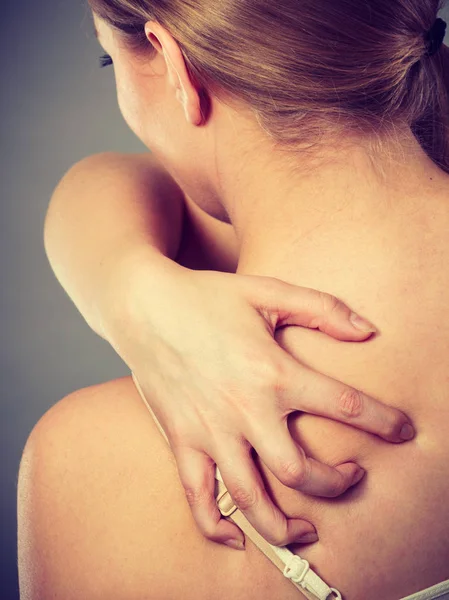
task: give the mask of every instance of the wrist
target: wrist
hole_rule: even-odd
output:
[[[95,310],[96,315],[97,333],[111,344],[125,361],[121,347],[125,331],[131,339],[134,331],[138,331],[143,318],[148,319],[148,315],[152,313],[152,304],[156,319],[158,307],[167,302],[167,295],[176,290],[176,282],[181,275],[188,270],[166,256],[148,242],[138,243],[134,242],[130,244],[122,244],[103,264],[104,273],[102,291],[99,295]],[[142,309],[145,304],[144,316]]]

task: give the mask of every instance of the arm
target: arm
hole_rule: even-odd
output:
[[[284,418],[292,411],[314,412],[379,435],[396,443],[406,415],[304,366],[277,345],[274,335],[278,326],[289,325],[318,329],[341,341],[363,341],[373,333],[372,325],[356,326],[350,321],[351,309],[328,294],[292,285],[274,278],[215,272],[212,266],[233,271],[238,259],[236,241],[229,226],[216,222],[194,206],[159,164],[145,154],[133,157],[109,154],[86,159],[69,171],[54,194],[46,223],[46,248],[55,273],[92,328],[108,341],[136,376],[153,411],[167,435],[194,518],[205,537],[224,544],[230,537],[242,539],[240,529],[221,517],[215,500],[213,464],[217,465],[232,498],[252,499],[256,489],[259,502],[239,507],[258,532],[276,546],[296,542],[313,526],[301,519],[288,520],[271,501],[248,449],[251,445],[273,474],[285,485],[308,494],[336,497],[357,481],[358,468],[355,462],[332,466],[309,459],[290,436]],[[347,415],[348,402],[357,408],[357,415]]]
[[[109,278],[130,258],[142,253],[151,255],[155,268],[166,268],[176,261],[186,268],[236,271],[238,259],[237,241],[232,227],[211,217],[198,208],[191,199],[186,197],[173,179],[153,155],[147,153],[130,155],[114,153],[103,153],[86,158],[75,164],[64,176],[54,191],[45,220],[44,239],[46,252],[52,268],[58,280],[93,330],[104,338],[100,321],[101,303]]]

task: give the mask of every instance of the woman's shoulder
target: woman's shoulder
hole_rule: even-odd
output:
[[[22,459],[19,476],[19,573],[22,592],[26,598],[45,597],[50,594],[70,600],[104,598],[121,600],[143,598],[199,600],[213,597],[219,600],[233,596],[258,599],[273,597],[280,593],[286,598],[298,599],[298,592],[248,539],[246,552],[240,552],[208,540],[198,530],[179,479],[173,455],[140,397],[130,376],[76,391],[57,403],[40,419],[28,439]]]

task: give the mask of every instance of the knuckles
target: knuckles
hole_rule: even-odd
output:
[[[298,459],[298,461],[292,462],[282,462],[276,474],[279,480],[282,483],[288,487],[295,489],[301,488],[309,478],[310,466],[306,461]]]
[[[247,368],[246,372],[252,375],[251,379],[255,382],[259,381],[261,385],[271,385],[272,382],[277,380],[282,374],[282,368],[275,359],[267,353],[260,354],[253,352],[248,358]]]
[[[281,398],[291,384],[289,380],[291,377],[291,371],[290,367],[286,361],[280,360],[278,356],[274,356],[271,361],[266,359],[262,367],[262,377],[260,381],[263,393],[268,393],[271,398],[274,392],[275,397]]]
[[[269,543],[276,546],[284,546],[291,542],[288,538],[287,533],[286,531],[279,531],[277,532],[270,532],[270,535],[266,538]]]
[[[216,531],[216,528],[213,523],[208,522],[207,524],[203,524],[201,528],[203,535],[212,541],[220,542],[221,541]]]
[[[320,300],[322,304],[322,309],[323,313],[327,315],[331,315],[341,307],[341,303],[337,297],[333,295],[322,292],[319,292],[320,296]]]
[[[337,402],[338,409],[341,413],[347,417],[355,418],[360,416],[362,412],[363,407],[363,403],[361,393],[356,390],[352,388],[346,388],[340,395]]]
[[[245,511],[251,509],[256,505],[257,501],[257,494],[255,489],[251,490],[251,489],[238,486],[229,490],[232,498],[240,510]]]
[[[189,506],[193,508],[196,507],[201,506],[207,503],[208,498],[208,494],[205,490],[200,488],[184,487],[185,495],[188,502]]]

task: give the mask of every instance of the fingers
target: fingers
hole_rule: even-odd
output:
[[[377,331],[374,325],[352,312],[350,308],[334,296],[323,292],[290,284],[276,278],[262,277],[257,277],[258,283],[253,276],[248,282],[247,294],[251,296],[252,304],[261,310],[265,319],[271,324],[273,331],[280,326],[295,325],[319,330],[337,339],[342,340],[360,341],[365,339]]]
[[[244,536],[242,531],[234,524],[223,518],[218,508],[215,498],[215,462],[203,452],[187,447],[177,447],[173,449],[176,459],[179,476],[185,491],[185,495],[196,523],[203,535],[213,541],[220,543],[226,543],[230,540],[238,540],[244,545]]]
[[[298,410],[308,413],[327,417],[379,436],[387,441],[399,443],[411,439],[414,435],[413,427],[405,414],[351,387],[345,385],[327,376],[318,373],[300,364],[287,353],[283,352],[285,360],[283,364],[282,382],[276,386],[278,393],[278,405],[285,414]],[[408,433],[402,438],[404,425],[410,427],[412,434]]]
[[[285,485],[309,495],[328,497],[335,497],[340,495],[362,478],[364,471],[353,463],[347,463],[334,468],[306,456],[302,448],[297,445],[291,437],[287,423],[281,424],[273,431],[274,421],[272,420],[269,425],[270,436],[266,436],[267,426],[259,425],[259,431],[250,441],[260,458],[278,480]]]
[[[281,546],[293,543],[306,543],[300,538],[308,533],[314,533],[315,529],[312,524],[300,519],[287,519],[280,509],[276,506],[266,491],[263,481],[249,450],[245,451],[236,441],[231,440],[222,446],[226,453],[216,457],[218,467],[227,488],[233,500],[254,528],[272,545]]]

